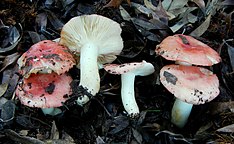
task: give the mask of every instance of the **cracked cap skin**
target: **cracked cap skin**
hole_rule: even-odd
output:
[[[30,47],[30,49],[23,54],[18,60],[17,62],[19,66],[19,73],[23,75],[26,79],[27,78],[33,73],[50,73],[54,72],[58,74],[61,74],[66,72],[76,64],[75,60],[72,55],[67,48],[57,43],[50,40],[45,40],[37,43]]]

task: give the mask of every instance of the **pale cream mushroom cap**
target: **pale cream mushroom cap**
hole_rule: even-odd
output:
[[[81,49],[85,44],[90,43],[94,44],[98,49],[98,53],[99,55],[98,60],[99,64],[110,63],[116,59],[116,55],[117,55],[122,51],[123,47],[123,42],[121,37],[120,36],[122,30],[121,29],[120,25],[116,22],[110,19],[99,15],[93,14],[91,15],[86,15],[78,16],[73,18],[65,24],[61,32],[60,44],[66,46],[74,53],[79,57],[80,47]]]

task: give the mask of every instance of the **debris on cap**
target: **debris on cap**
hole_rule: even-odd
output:
[[[181,100],[188,103],[197,105],[202,104],[203,104],[212,100],[219,95],[219,81],[216,75],[214,74],[210,71],[204,68],[192,66],[174,65],[168,65],[163,67],[160,71],[160,80],[163,85],[176,97]]]
[[[152,64],[145,61],[141,61],[143,62],[136,62],[123,64],[119,65],[113,64],[105,65],[104,68],[106,71],[112,74],[121,74],[121,97],[124,108],[126,111],[129,117],[134,118],[138,116],[140,112],[139,113],[139,108],[135,99],[135,95],[134,86],[135,76],[144,76],[152,74],[155,70],[154,71],[154,67]]]
[[[152,64],[147,62],[143,60],[142,62],[137,62],[127,63],[119,65],[115,64],[108,64],[104,66],[104,68],[108,73],[115,74],[122,74],[126,73],[131,72],[135,73],[136,75],[145,76],[151,74],[155,71],[153,66]]]
[[[56,72],[57,74],[61,74],[66,72],[75,65],[75,60],[72,55],[66,47],[62,46],[55,42],[49,40],[45,40],[35,44],[26,52],[18,59],[19,71],[19,73],[23,75],[26,79],[27,78],[33,73],[47,73]]]
[[[28,78],[19,83],[16,89],[16,96],[18,97],[22,104],[31,107],[46,108],[50,108],[62,106],[62,103],[65,102],[72,93],[72,92],[70,85],[71,81],[72,83],[72,78],[67,74],[66,73],[59,75],[55,73],[52,73],[48,74],[33,74]]]
[[[205,66],[210,66],[218,63],[222,60],[221,59],[218,53],[210,47],[207,45],[190,36],[179,34],[175,34],[177,35],[169,36],[162,41],[156,48],[155,52],[168,60],[185,62],[191,64]]]

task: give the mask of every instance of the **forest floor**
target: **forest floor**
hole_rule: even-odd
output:
[[[99,144],[104,143],[155,143],[159,144],[190,143],[234,143],[234,45],[234,3],[230,0],[163,0],[162,3],[158,0],[80,0],[0,0],[0,73],[1,77],[0,94],[0,143],[8,144],[19,143],[27,144],[50,143],[95,143]],[[83,107],[76,105],[73,98],[77,96],[75,89],[71,99],[61,107],[62,113],[55,116],[44,115],[40,108],[33,108],[22,105],[15,95],[16,86],[22,77],[18,74],[17,59],[34,44],[45,39],[52,40],[60,37],[60,33],[64,24],[73,17],[86,14],[98,14],[109,18],[119,23],[122,29],[122,38],[124,42],[124,48],[113,63],[117,64],[146,61],[152,63],[155,69],[153,74],[143,77],[135,77],[135,97],[141,112],[139,117],[132,119],[127,116],[122,104],[120,93],[121,84],[120,75],[112,75],[100,68],[101,85],[100,92]],[[184,128],[178,128],[171,123],[171,111],[175,98],[159,81],[159,72],[162,67],[173,62],[165,59],[155,53],[156,46],[166,37],[175,34],[181,34],[190,35],[208,45],[218,52],[222,59],[221,63],[206,68],[211,70],[218,76],[220,93],[213,101],[202,105],[194,105],[187,123]],[[75,83],[79,83],[79,70],[75,67],[69,71]]]

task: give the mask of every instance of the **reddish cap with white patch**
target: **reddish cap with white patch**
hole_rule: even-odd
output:
[[[104,69],[108,72],[112,74],[124,74],[130,72],[134,73],[135,75],[144,76],[152,74],[155,70],[154,71],[154,66],[152,64],[145,61],[141,61],[143,62],[136,62],[123,64],[119,65],[115,64],[109,64],[104,66]]]
[[[156,48],[155,52],[168,60],[178,61],[182,62],[186,62],[190,64],[206,66],[210,66],[218,63],[222,60],[221,59],[218,53],[210,47],[207,45],[201,42],[190,36],[188,36],[180,34],[175,34],[177,35],[169,36],[162,41]]]
[[[57,74],[61,74],[68,71],[71,68],[75,65],[75,60],[72,55],[66,47],[62,46],[57,43],[50,40],[45,40],[35,44],[26,52],[18,59],[19,71],[25,78],[29,77],[31,73],[47,73],[56,72]]]
[[[68,96],[72,94],[72,92],[70,84],[72,82],[72,78],[68,75],[66,73],[59,75],[55,73],[51,73],[49,74],[31,74],[30,78],[25,79],[20,83],[18,85],[16,90],[16,94],[21,102],[21,103],[30,107],[47,108],[57,107],[62,106],[62,102],[65,102],[68,98]]]
[[[192,66],[174,65],[168,65],[163,67],[160,71],[160,80],[161,82],[167,89],[169,91],[176,97],[181,100],[188,103],[197,105],[199,104],[203,104],[212,100],[219,95],[219,81],[216,75],[214,74],[210,71],[204,68]]]

